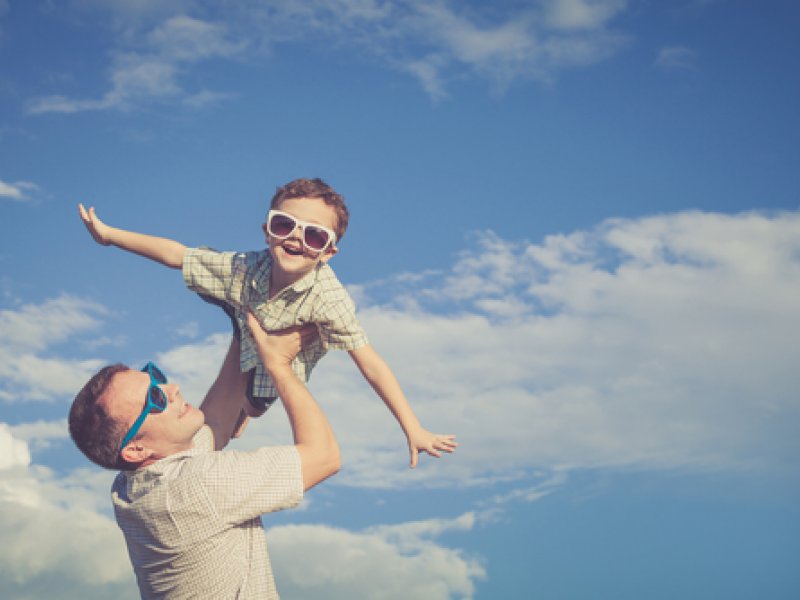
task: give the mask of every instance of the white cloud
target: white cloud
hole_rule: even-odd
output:
[[[60,479],[43,466],[31,465],[25,442],[10,434],[24,430],[0,423],[0,459],[6,462],[0,466],[0,533],[4,542],[0,547],[0,596],[6,598],[56,597],[66,599],[138,598],[138,594],[122,536],[110,515],[109,490],[113,473],[94,468],[77,470]],[[281,526],[269,530],[270,553],[281,594],[287,597],[324,596],[331,599],[359,597],[366,590],[381,590],[385,598],[411,597],[424,599],[469,598],[474,594],[474,582],[486,576],[478,559],[439,544],[436,539],[446,533],[470,532],[477,521],[471,512],[453,519],[440,519],[373,527],[357,533],[320,525]],[[42,431],[38,425],[29,428]]]
[[[45,597],[102,599],[112,597],[132,599],[138,597],[122,537],[115,523],[107,516],[97,512],[99,484],[101,480],[107,502],[111,473],[84,472],[59,480],[46,467],[30,466],[26,443],[11,436],[8,426],[0,422],[0,445],[5,464],[0,471],[0,535],[4,541],[0,548],[0,596],[6,598],[36,598]],[[7,452],[12,449],[16,461],[10,461]]]
[[[475,522],[474,515],[468,513],[452,520],[433,520],[370,528],[358,533],[320,525],[296,525],[271,528],[268,533],[272,561],[280,591],[287,597],[324,597],[331,600],[367,597],[371,598],[396,599],[446,600],[450,598],[473,598],[476,581],[485,578],[485,571],[479,560],[436,543],[434,539],[448,531],[471,531]]]
[[[0,471],[17,467],[27,467],[30,463],[30,455],[27,445],[23,440],[15,439],[9,426],[4,423],[0,423]]]
[[[34,400],[50,400],[59,395],[74,394],[91,374],[101,365],[100,361],[68,359],[40,356],[43,352],[55,345],[82,333],[96,329],[100,323],[95,316],[106,314],[105,309],[99,305],[66,295],[62,295],[38,305],[24,305],[16,310],[6,309],[0,310],[0,400],[11,402]]]
[[[696,67],[696,62],[697,56],[695,51],[689,48],[681,46],[674,46],[670,47],[665,47],[660,49],[655,60],[655,66],[666,69],[675,69],[694,70]]]
[[[0,198],[6,198],[14,201],[18,201],[22,202],[30,200],[31,195],[39,190],[39,187],[34,183],[23,181],[17,181],[12,184],[4,182],[0,179]]]

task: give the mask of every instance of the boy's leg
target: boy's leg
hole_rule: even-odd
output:
[[[236,422],[234,426],[232,438],[239,438],[243,433],[248,423],[250,418],[243,408],[242,408]]]
[[[246,396],[248,400],[246,407],[241,410],[234,427],[232,438],[237,438],[241,436],[246,428],[249,420],[251,416],[256,417],[260,416],[266,411],[266,407],[258,411],[258,404],[252,404],[252,391],[254,370],[249,373],[247,393]],[[235,309],[225,302],[221,300],[208,295],[198,294],[201,299],[210,304],[220,307],[230,319],[234,337],[241,340],[241,332]]]

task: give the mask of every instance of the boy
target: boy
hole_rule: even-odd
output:
[[[434,434],[422,427],[410,406],[391,369],[369,343],[355,316],[355,305],[327,263],[339,249],[335,245],[345,233],[349,215],[343,198],[321,179],[297,179],[278,189],[271,202],[271,208],[262,227],[268,248],[258,252],[219,252],[207,249],[190,249],[176,241],[128,231],[108,226],[97,217],[93,207],[88,210],[79,204],[80,216],[94,239],[102,245],[113,245],[177,269],[181,267],[187,286],[209,301],[221,305],[241,333],[240,369],[251,373],[245,412],[249,416],[260,417],[276,398],[274,386],[260,363],[252,336],[246,325],[246,311],[252,311],[264,329],[275,331],[294,325],[314,322],[319,330],[320,340],[295,358],[293,367],[301,380],[307,380],[314,366],[330,347],[346,350],[367,380],[397,419],[407,438],[411,469],[417,465],[419,450],[439,458],[441,451],[452,452],[457,445],[453,435]]]

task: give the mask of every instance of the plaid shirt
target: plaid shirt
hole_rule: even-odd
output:
[[[120,472],[113,483],[112,498],[116,520],[124,535],[142,598],[177,600],[204,598],[278,599],[260,516],[265,513],[297,506],[303,495],[299,455],[294,446],[266,447],[249,452],[229,450],[214,452],[212,431],[204,425],[195,437],[193,449],[175,454],[133,472]]]
[[[275,331],[296,325],[315,323],[319,332],[319,339],[299,353],[292,364],[295,374],[303,381],[307,381],[313,368],[328,349],[353,350],[368,344],[367,336],[356,318],[354,303],[330,267],[322,263],[301,279],[269,299],[269,288],[272,260],[268,250],[257,252],[222,252],[202,248],[186,250],[183,265],[183,276],[188,287],[199,294],[212,297],[233,307],[242,336],[241,343],[240,367],[243,372],[255,369],[252,396],[262,398],[273,398],[277,396],[274,385],[260,361],[254,341],[246,325],[246,309],[251,310],[266,331]]]

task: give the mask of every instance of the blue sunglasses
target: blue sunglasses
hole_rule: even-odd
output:
[[[149,362],[140,370],[149,374],[150,378],[150,383],[146,395],[145,407],[124,438],[119,449],[120,452],[136,435],[144,422],[148,414],[162,412],[167,408],[168,400],[166,393],[158,386],[167,383],[167,378],[159,368],[152,362]]]

